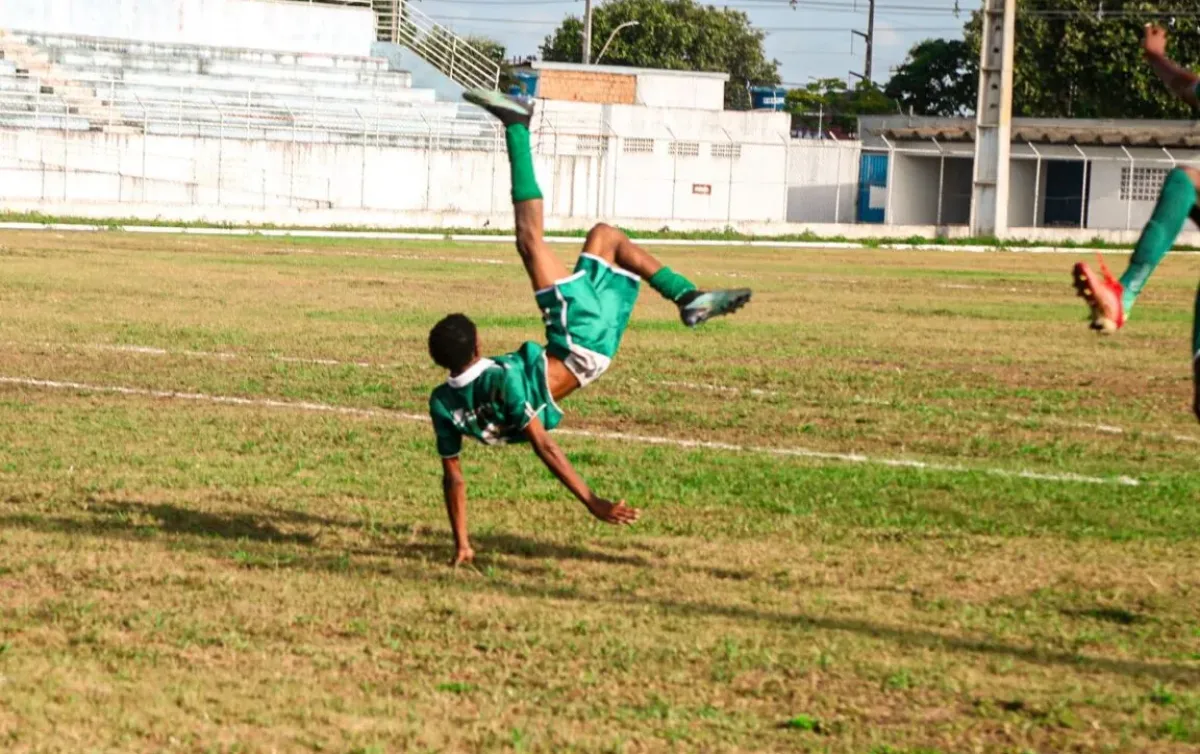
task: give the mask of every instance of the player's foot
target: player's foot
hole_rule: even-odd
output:
[[[713,318],[733,313],[750,301],[752,294],[750,289],[731,289],[705,292],[693,291],[682,297],[677,303],[683,323],[689,327],[695,327]]]
[[[516,124],[520,124],[528,127],[531,121],[534,109],[532,103],[526,103],[516,98],[497,91],[478,89],[465,91],[463,97],[466,101],[476,105],[487,111],[503,123],[506,127]]]
[[[1086,263],[1080,262],[1074,266],[1073,279],[1078,295],[1084,299],[1091,311],[1091,328],[1100,332],[1111,333],[1121,328],[1125,322],[1125,314],[1122,301],[1123,287],[1112,275],[1102,259],[1100,261],[1102,276],[1093,271]]]

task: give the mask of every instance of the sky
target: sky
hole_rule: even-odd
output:
[[[766,49],[768,56],[778,60],[784,83],[802,87],[812,77],[849,79],[849,71],[862,72],[864,59],[864,40],[851,34],[851,29],[867,30],[867,0],[800,0],[797,9],[791,9],[788,0],[712,0],[703,4],[736,9],[747,13],[753,25],[767,32]],[[584,0],[407,0],[428,15],[461,34],[484,34],[505,44],[510,57],[536,54],[544,38],[552,32],[566,15],[583,16]],[[887,82],[890,69],[901,64],[911,46],[922,39],[942,37],[959,38],[970,11],[980,8],[980,0],[898,0],[877,0],[873,79],[881,85]],[[597,49],[604,40],[595,41]]]

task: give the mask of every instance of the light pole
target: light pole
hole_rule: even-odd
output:
[[[581,60],[583,65],[588,65],[591,61],[592,13],[592,0],[585,0],[584,23],[582,45],[582,53]]]
[[[616,27],[609,36],[596,59],[596,63],[598,66],[608,48],[619,32],[623,29],[639,25],[639,21],[635,20],[631,20],[623,23]]]

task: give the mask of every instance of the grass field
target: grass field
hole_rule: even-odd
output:
[[[292,752],[503,751],[1192,752],[1200,741],[1200,429],[1191,417],[1188,349],[1197,258],[1168,258],[1120,337],[1094,338],[1069,285],[1069,258],[1054,255],[669,248],[661,256],[705,285],[751,285],[757,298],[745,312],[692,333],[678,326],[671,308],[646,291],[613,371],[568,402],[561,443],[598,491],[644,508],[636,528],[606,530],[560,490],[527,449],[468,447],[464,456],[477,565],[454,571],[430,428],[421,421],[429,391],[443,379],[424,354],[427,327],[448,310],[471,312],[495,352],[541,336],[529,286],[509,246],[92,234],[0,234],[0,751]]]

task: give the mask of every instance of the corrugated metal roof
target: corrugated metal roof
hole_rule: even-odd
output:
[[[1014,119],[1011,139],[1016,143],[1029,142],[1044,144],[1147,147],[1200,147],[1200,123],[1185,121],[1090,121]],[[959,120],[948,120],[943,123],[929,122],[908,126],[889,126],[872,131],[894,141],[931,140],[950,142],[974,140],[975,124],[966,124]]]

